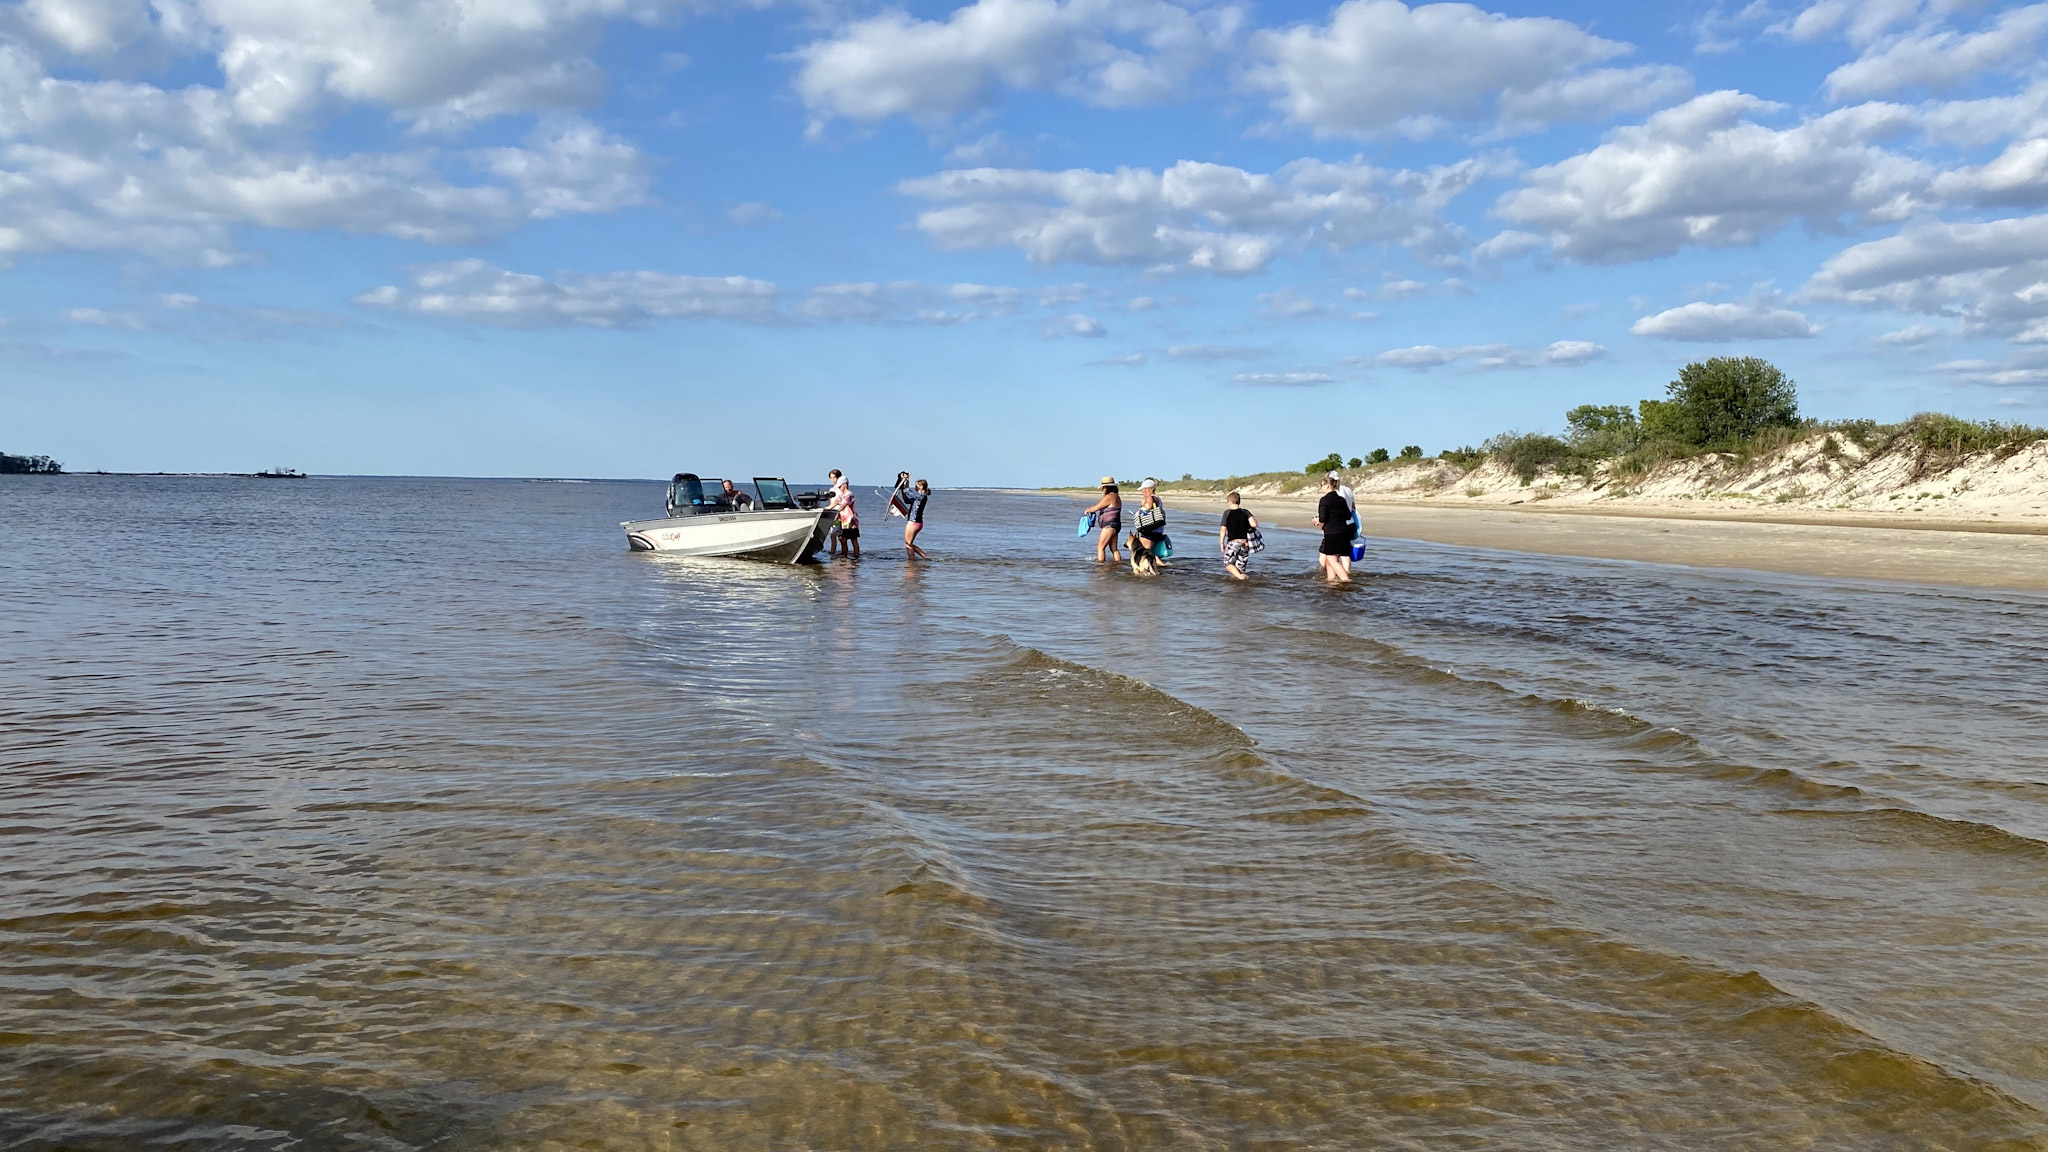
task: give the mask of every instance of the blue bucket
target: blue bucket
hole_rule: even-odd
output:
[[[1366,548],[1362,538],[1354,541],[1351,546],[1351,560],[1354,562],[1362,561]]]

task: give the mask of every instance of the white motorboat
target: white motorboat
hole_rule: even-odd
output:
[[[812,494],[794,495],[782,478],[756,477],[751,496],[738,488],[727,494],[723,481],[683,473],[676,476],[668,491],[665,518],[620,522],[632,550],[691,556],[751,558],[791,564],[804,563],[823,547],[834,513]]]

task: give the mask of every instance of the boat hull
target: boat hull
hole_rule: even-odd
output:
[[[704,514],[621,523],[631,549],[673,555],[756,559],[789,564],[802,563],[822,547],[832,514],[828,509],[783,510]]]

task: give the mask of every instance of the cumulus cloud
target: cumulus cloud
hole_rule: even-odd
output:
[[[1999,156],[1980,166],[1967,167],[1944,173],[1933,181],[1932,191],[1946,201],[1989,206],[2038,207],[2048,204],[2048,137],[2037,137],[2012,143]]]
[[[1233,376],[1233,382],[1243,385],[1270,387],[1311,387],[1333,382],[1333,378],[1325,373],[1304,371],[1280,373],[1243,373]]]
[[[1456,247],[1462,235],[1437,217],[1442,207],[1490,169],[1474,159],[1425,171],[1380,169],[1355,160],[1344,164],[1301,159],[1267,175],[1224,165],[1184,160],[1161,172],[1139,169],[1054,171],[988,168],[950,171],[901,183],[900,192],[946,205],[920,213],[917,226],[942,247],[955,250],[1015,247],[1035,262],[1142,266],[1164,271],[1198,271],[1231,277],[1259,273],[1289,244],[1318,244],[1337,249],[1392,242],[1432,256]]]
[[[1579,366],[1606,355],[1605,347],[1591,342],[1563,340],[1554,342],[1542,349],[1524,349],[1506,344],[1492,344],[1446,347],[1419,345],[1382,352],[1375,358],[1381,364],[1417,371],[1461,363],[1476,371],[1551,366]]]
[[[1472,254],[1475,259],[1483,261],[1498,261],[1510,259],[1541,248],[1545,243],[1544,238],[1532,233],[1509,229],[1502,231],[1474,247]]]
[[[498,326],[528,328],[579,326],[602,328],[630,327],[656,318],[712,318],[771,324],[779,319],[777,288],[772,283],[743,277],[696,277],[641,271],[592,274],[564,273],[554,280],[500,269],[479,258],[415,267],[410,289],[387,284],[357,297],[358,304],[437,318]]]
[[[1025,293],[1019,288],[968,283],[934,284],[917,281],[831,283],[814,286],[785,309],[782,291],[772,282],[741,276],[707,277],[644,271],[558,274],[553,278],[508,271],[478,258],[413,267],[410,286],[384,285],[357,296],[355,302],[366,307],[477,324],[523,328],[563,327],[626,328],[657,320],[700,319],[759,325],[834,323],[944,326],[1013,316],[1025,305]],[[1054,319],[1060,332],[1081,336],[1104,336],[1107,330],[1091,317],[1071,313]]]
[[[798,48],[797,90],[813,117],[814,133],[834,117],[871,124],[897,115],[932,125],[992,105],[1004,88],[1056,92],[1102,107],[1125,107],[1160,101],[1178,93],[1190,73],[1233,37],[1242,13],[1232,6],[1193,9],[1161,0],[976,0],[940,20],[923,20],[897,8],[848,24],[829,37]]]
[[[732,223],[742,227],[750,227],[766,225],[780,220],[783,214],[771,205],[763,202],[745,202],[733,206],[725,212],[726,219]]]
[[[1269,354],[1268,350],[1241,346],[1216,345],[1175,345],[1166,349],[1166,355],[1171,359],[1197,361],[1240,360],[1260,359]]]
[[[1900,220],[1918,210],[1930,173],[1924,164],[1878,147],[1874,142],[1912,127],[1914,114],[1899,105],[1868,104],[1839,110],[1780,130],[1761,125],[1752,118],[1782,107],[1740,92],[1724,91],[1707,94],[1610,133],[1604,143],[1589,151],[1529,173],[1525,187],[1502,195],[1495,212],[1511,223],[1543,230],[1557,254],[1586,263],[1617,263],[1669,255],[1689,246],[1720,247],[1754,244],[1799,220],[1816,231],[1841,231],[1845,219],[1859,223]]]
[[[608,23],[622,18],[654,24],[703,5],[699,0],[525,0],[516,4],[439,0],[202,0],[195,2],[127,0],[27,0],[15,25],[22,35],[58,55],[132,70],[139,62],[158,67],[175,60],[204,56],[223,78],[222,94],[235,117],[247,124],[272,125],[300,122],[328,105],[365,104],[388,108],[414,126],[444,129],[507,113],[557,111],[591,106],[604,95],[604,76],[589,57]]]
[[[916,281],[889,282],[845,282],[817,286],[796,307],[797,314],[810,320],[894,324],[954,324],[1014,315],[1023,306],[1024,292],[1012,287],[975,284],[932,285]]]
[[[1069,335],[1086,338],[1100,338],[1108,335],[1108,329],[1098,320],[1085,314],[1071,313],[1058,317],[1049,334],[1058,335]]]
[[[1323,134],[1428,136],[1453,121],[1473,121],[1495,115],[1505,126],[1534,126],[1559,120],[1591,119],[1644,109],[1687,92],[1691,84],[1681,70],[1667,66],[1591,69],[1633,50],[1629,45],[1593,36],[1569,22],[1546,17],[1509,18],[1462,3],[1429,4],[1411,8],[1397,0],[1347,0],[1332,11],[1329,23],[1256,33],[1250,44],[1258,62],[1245,73],[1248,84],[1273,92],[1276,107],[1289,122]]]
[[[1317,318],[1327,313],[1328,309],[1312,299],[1292,289],[1283,289],[1270,293],[1260,294],[1257,298],[1259,314],[1269,318],[1285,320],[1301,320]]]
[[[1914,86],[1943,90],[1984,74],[2030,65],[2039,60],[2038,42],[2048,27],[2048,4],[2035,4],[2003,12],[1987,28],[1967,34],[1928,22],[1904,34],[1877,39],[1861,57],[1832,71],[1826,80],[1829,94],[1836,99],[1891,94]]]
[[[147,84],[56,79],[17,45],[0,44],[0,209],[0,262],[24,252],[75,249],[133,249],[216,264],[235,261],[233,234],[238,227],[329,229],[438,242],[470,242],[538,219],[621,208],[645,201],[648,178],[642,158],[632,146],[578,118],[548,119],[520,144],[445,154],[432,149],[330,156],[282,144],[239,118],[228,96],[200,85],[169,92]]]
[[[1722,342],[1743,339],[1811,338],[1820,331],[1801,313],[1762,302],[1736,303],[1695,302],[1637,319],[1629,329],[1632,334],[1658,339],[1701,342]]]
[[[1828,259],[1802,290],[1806,296],[1960,319],[1965,332],[2017,336],[2048,316],[2048,214],[1984,222],[1932,222],[1911,226],[1893,236],[1852,246]]]
[[[1887,332],[1877,337],[1878,343],[1893,346],[1917,348],[1939,338],[1943,335],[1942,331],[1927,325],[1918,324]]]
[[[147,327],[143,317],[131,311],[106,310],[92,307],[76,307],[65,311],[65,317],[75,323],[101,327],[139,329]]]

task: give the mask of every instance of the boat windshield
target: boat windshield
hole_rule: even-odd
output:
[[[726,499],[722,491],[724,482],[718,478],[705,479],[689,473],[677,474],[667,493],[667,507],[671,517],[708,512],[722,512],[735,510],[735,504]]]
[[[762,509],[790,509],[798,506],[791,494],[786,481],[779,478],[755,477],[754,484],[761,498]]]

